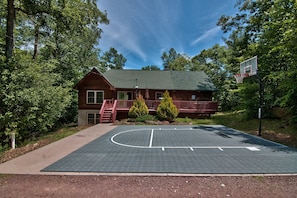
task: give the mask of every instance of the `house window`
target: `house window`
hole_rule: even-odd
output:
[[[99,114],[95,113],[88,113],[87,116],[88,119],[87,120],[88,125],[94,125],[99,123]]]
[[[103,102],[104,98],[104,92],[102,91],[94,91],[88,90],[87,93],[87,104],[101,104]]]
[[[155,95],[155,99],[160,100],[163,98],[163,92],[156,92]]]
[[[196,101],[196,95],[192,95],[191,99],[194,101],[195,99]]]

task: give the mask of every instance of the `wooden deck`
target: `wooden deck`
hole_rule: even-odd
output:
[[[173,101],[174,105],[175,104],[179,111],[179,113],[192,114],[203,114],[208,115],[208,116],[217,112],[218,110],[218,102],[210,101]],[[107,114],[110,115],[109,121],[110,119],[113,123],[115,121],[117,112],[128,112],[130,108],[133,104],[134,100],[104,100],[100,112],[100,123],[104,122],[104,118]],[[146,100],[145,102],[148,108],[150,113],[155,113],[159,104],[160,104],[160,100]]]
[[[179,110],[179,112],[183,113],[214,113],[218,111],[218,104],[217,102],[209,101],[173,101],[173,102]],[[127,101],[117,101],[117,104],[116,109],[119,111],[129,111],[130,107],[132,106],[134,101],[130,100],[125,100]],[[150,112],[151,111],[156,111],[157,108],[160,103],[160,100],[146,100],[145,102]]]

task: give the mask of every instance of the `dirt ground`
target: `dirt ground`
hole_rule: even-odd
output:
[[[196,177],[146,176],[55,176],[28,175],[6,175],[0,177],[0,194],[2,198],[15,197],[114,197],[191,197],[247,197],[251,198],[255,197],[282,198],[280,197],[291,198],[296,197],[297,193],[297,176],[277,176],[273,177],[269,176],[265,177],[260,176],[254,177],[200,177]]]

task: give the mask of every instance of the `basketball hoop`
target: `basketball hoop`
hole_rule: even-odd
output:
[[[241,74],[235,74],[234,76],[236,80],[237,84],[243,83],[243,79],[249,76],[249,74],[248,73],[245,73]]]

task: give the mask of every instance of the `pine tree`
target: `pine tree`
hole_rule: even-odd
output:
[[[145,100],[144,100],[142,95],[140,95],[142,94],[138,95],[137,99],[133,102],[133,104],[129,110],[128,115],[130,117],[136,118],[144,115],[147,115],[149,112],[147,105],[145,104]]]
[[[171,122],[177,117],[179,112],[178,111],[177,107],[175,106],[171,97],[170,96],[168,91],[167,90],[164,94],[164,96],[159,105],[157,109],[157,115],[160,120],[166,120],[170,122]]]

